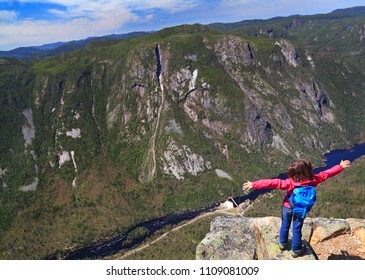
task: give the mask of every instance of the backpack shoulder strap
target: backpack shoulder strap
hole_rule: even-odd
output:
[[[283,202],[287,199],[289,204],[293,207],[294,207],[290,201],[291,194],[290,196],[288,190],[286,190],[286,193],[284,197]],[[297,189],[305,187],[313,187],[315,186],[303,185],[295,185],[294,188],[293,193],[295,189]]]
[[[290,196],[287,188],[286,193],[284,197],[284,201],[287,197],[289,199]],[[294,186],[294,190],[297,188],[306,187],[304,186]]]

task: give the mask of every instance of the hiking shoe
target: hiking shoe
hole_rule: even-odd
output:
[[[282,251],[287,250],[287,247],[288,243],[279,243],[279,249]]]
[[[306,250],[305,246],[302,246],[301,250],[297,252],[291,251],[291,254],[293,258],[296,258],[300,256],[305,255],[303,254],[307,251]]]

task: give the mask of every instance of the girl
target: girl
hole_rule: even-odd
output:
[[[311,162],[300,159],[292,161],[288,169],[288,179],[284,180],[278,179],[265,179],[252,182],[248,181],[243,184],[243,190],[248,190],[252,188],[256,189],[273,188],[287,190],[282,206],[282,220],[279,237],[279,248],[282,250],[286,250],[288,243],[288,236],[291,223],[293,220],[292,233],[292,256],[295,258],[305,253],[305,247],[303,247],[301,239],[302,235],[301,232],[304,220],[301,215],[293,214],[292,207],[289,203],[289,198],[296,186],[314,186],[314,187],[328,179],[340,173],[345,168],[349,167],[351,164],[349,160],[342,160],[338,165],[314,175]]]

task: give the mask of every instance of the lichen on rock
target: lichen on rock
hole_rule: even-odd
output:
[[[278,246],[279,232],[281,223],[281,219],[277,217],[250,218],[246,217],[227,217],[221,216],[216,218],[212,221],[210,231],[196,248],[196,259],[203,260],[214,259],[235,260],[239,259],[252,260],[256,259],[261,260],[286,260],[293,259],[289,250],[281,251]],[[297,259],[307,260],[326,259],[336,258],[341,260],[341,254],[344,259],[361,259],[365,258],[365,221],[358,219],[347,219],[307,218],[303,226],[302,233],[303,243],[306,248],[305,254]],[[291,240],[291,232],[289,235],[289,248]],[[345,243],[338,241],[346,239]],[[357,247],[357,251],[352,249]]]

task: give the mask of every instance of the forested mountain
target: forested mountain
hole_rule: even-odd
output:
[[[32,61],[37,61],[45,59],[59,55],[63,53],[78,50],[84,48],[88,46],[94,46],[100,44],[106,45],[108,44],[112,44],[121,39],[125,39],[137,37],[144,34],[148,34],[148,32],[132,32],[125,34],[115,34],[99,37],[92,37],[84,39],[71,41],[67,42],[59,42],[29,47],[20,47],[12,50],[6,51],[0,51],[0,58],[15,58],[23,60]]]
[[[33,63],[7,58],[0,59],[0,239],[0,257],[7,259],[39,259],[116,235],[133,224],[167,214],[208,205],[240,191],[243,180],[274,176],[285,171],[287,164],[295,157],[304,157],[320,165],[322,154],[333,149],[347,147],[364,139],[365,127],[365,81],[364,77],[365,31],[364,16],[350,13],[334,13],[329,15],[301,16],[279,18],[226,28],[220,26],[182,25],[128,39],[98,44]]]

